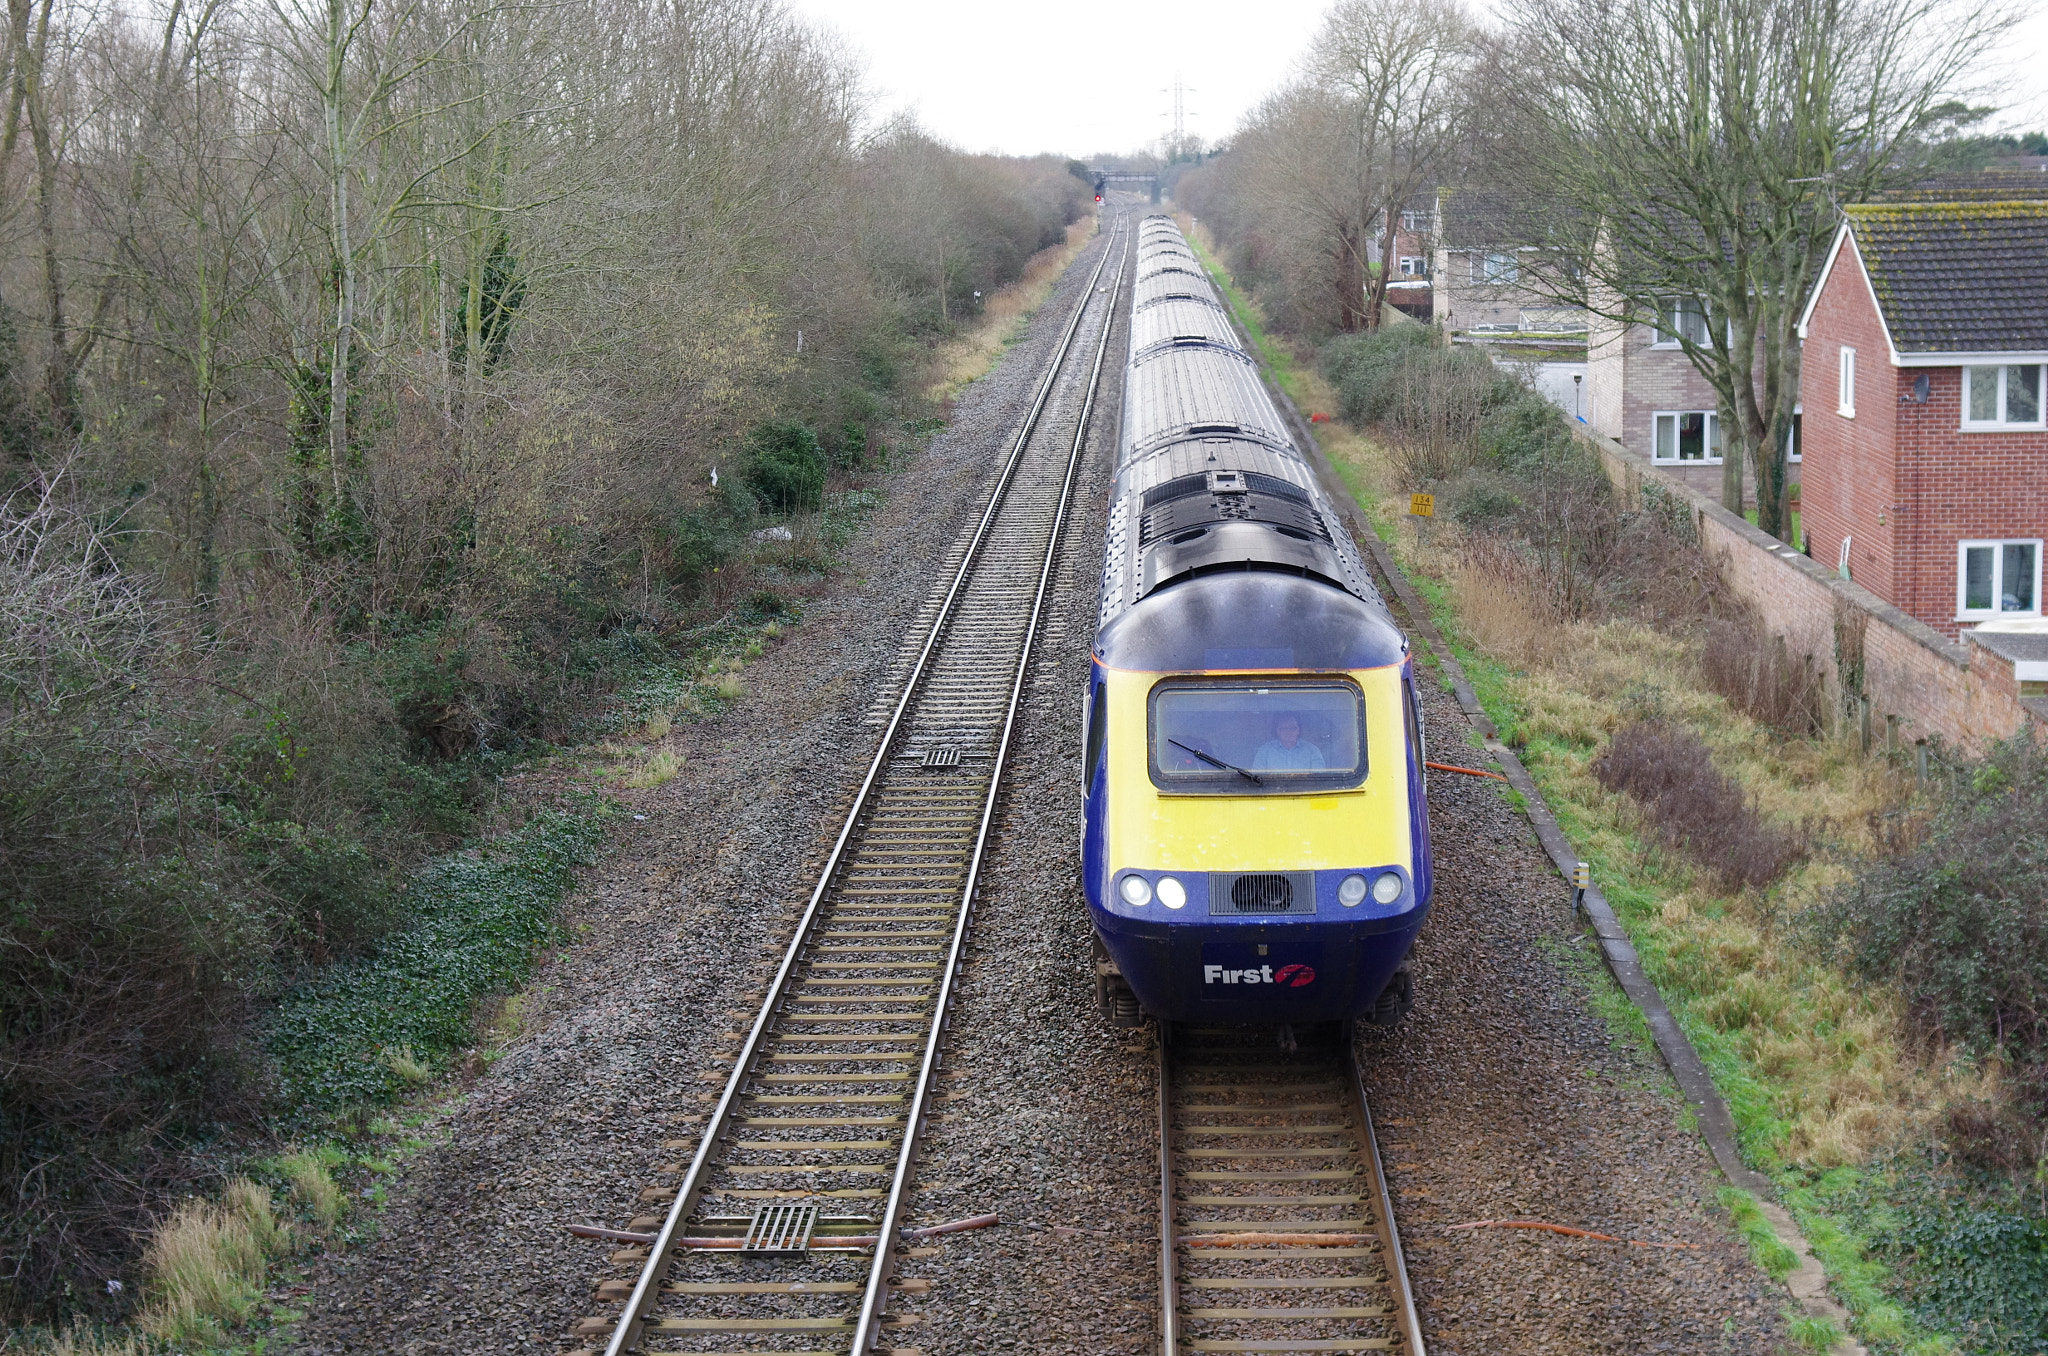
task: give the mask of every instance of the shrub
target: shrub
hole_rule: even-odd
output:
[[[2002,1060],[2014,1068],[2029,1099],[2048,1105],[2048,832],[2048,755],[2020,735],[1968,770],[1920,833],[1881,833],[1881,851],[1854,866],[1848,879],[1803,919],[1810,937],[1827,953],[1864,980],[1896,986],[1931,1039]]]
[[[1892,1214],[1893,1229],[1883,1251],[1914,1262],[1905,1299],[1929,1327],[1965,1330],[1968,1350],[1992,1356],[2032,1356],[2040,1350],[2041,1333],[2048,1332],[2048,1220],[2013,1209],[1979,1206],[1949,1195],[1911,1203]]]
[[[1823,727],[1824,694],[1819,675],[1810,662],[1793,663],[1783,638],[1770,636],[1756,615],[1747,611],[1710,621],[1704,627],[1701,668],[1706,685],[1755,721],[1783,732],[1804,737],[1820,733]]]
[[[785,514],[814,510],[822,505],[828,462],[814,432],[807,425],[791,420],[765,422],[756,426],[747,437],[746,483],[767,510]]]
[[[1623,726],[1592,765],[1593,774],[1609,790],[1626,792],[1636,801],[1658,839],[1685,852],[1730,888],[1765,887],[1806,854],[1804,835],[1769,824],[1733,780],[1713,766],[1708,749],[1697,737],[1655,716]]]

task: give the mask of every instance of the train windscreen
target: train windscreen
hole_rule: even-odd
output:
[[[1350,683],[1329,681],[1180,681],[1163,682],[1152,691],[1148,716],[1151,776],[1159,788],[1176,792],[1242,795],[1340,789],[1361,784],[1366,774],[1363,701],[1359,690]]]

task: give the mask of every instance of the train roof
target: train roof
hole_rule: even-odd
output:
[[[1134,291],[1134,306],[1141,309],[1168,300],[1181,299],[1220,305],[1213,289],[1207,279],[1176,270],[1151,276],[1137,281]]]
[[[1214,304],[1189,297],[1167,297],[1135,309],[1131,321],[1131,350],[1133,354],[1143,355],[1156,344],[1181,340],[1207,341],[1219,345],[1235,345],[1235,336],[1226,314]]]
[[[1171,222],[1152,217],[1143,231],[1127,366],[1116,481],[1112,492],[1098,632],[1106,640],[1122,618],[1171,586],[1202,578],[1203,588],[1171,591],[1192,606],[1225,576],[1266,574],[1351,600],[1352,623],[1363,617],[1399,636],[1343,522],[1294,442],[1253,363]],[[1296,596],[1294,590],[1232,585],[1264,599]],[[1307,614],[1351,606],[1331,603],[1309,608]]]
[[[1238,571],[1204,577],[1201,588],[1177,588],[1158,593],[1122,611],[1099,631],[1094,653],[1108,667],[1145,672],[1166,672],[1298,669],[1328,671],[1380,668],[1399,662],[1407,652],[1407,641],[1383,608],[1305,577],[1269,571]]]
[[[1133,358],[1126,372],[1120,463],[1153,447],[1179,438],[1209,435],[1248,435],[1258,440],[1291,447],[1291,441],[1251,359],[1242,350],[1209,341],[1157,347]]]

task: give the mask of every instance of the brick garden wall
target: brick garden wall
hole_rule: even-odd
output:
[[[1755,608],[1771,635],[1782,638],[1793,661],[1811,663],[1821,675],[1836,714],[1854,710],[1857,693],[1869,700],[1874,739],[1895,736],[1903,745],[1930,738],[1972,753],[2023,730],[2048,734],[2048,701],[2021,702],[2011,662],[1966,638],[1951,640],[1860,586],[1846,581],[1722,508],[1713,496],[1698,492],[1611,438],[1582,434],[1599,452],[1610,478],[1629,503],[1665,513],[1679,529],[1693,534],[1732,590]]]

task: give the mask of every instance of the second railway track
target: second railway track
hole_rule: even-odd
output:
[[[605,1351],[737,1352],[805,1356],[871,1351],[916,1318],[890,1309],[890,1296],[922,1288],[896,1273],[907,1185],[938,1068],[941,1036],[963,952],[998,792],[1088,431],[1128,251],[1129,228],[1117,219],[1011,447],[999,478],[750,1031],[744,1033],[724,1087],[695,1140],[674,1143],[692,1157],[653,1239],[618,1258],[640,1262],[638,1280],[598,1292],[625,1301],[622,1313],[587,1320],[582,1333],[606,1338]]]
[[[1161,1324],[1165,1356],[1199,1352],[1392,1352],[1424,1356],[1424,1347],[1369,1110],[1348,1034],[1329,1027],[1304,1035],[1296,1048],[1277,1050],[1270,1028],[1179,1028],[1160,1034],[1159,1067]]]

